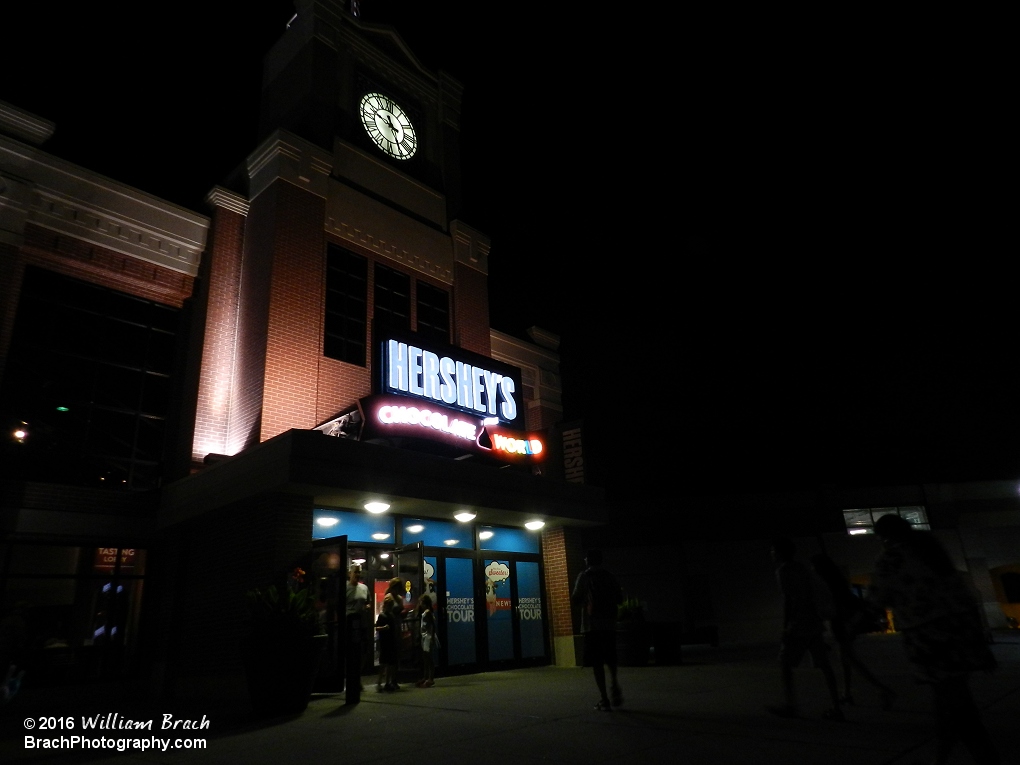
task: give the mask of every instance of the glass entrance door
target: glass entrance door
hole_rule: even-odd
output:
[[[421,660],[419,627],[416,611],[419,599],[425,588],[425,569],[423,546],[420,542],[392,551],[394,577],[400,579],[401,600],[398,604],[401,615],[401,632],[398,668],[398,675],[401,683],[420,674]]]
[[[320,608],[320,613],[327,636],[327,648],[321,661],[314,688],[320,692],[341,691],[344,686],[344,668],[345,590],[348,567],[347,554],[347,536],[327,539],[313,541],[311,559],[307,566],[306,579],[314,597]]]
[[[542,597],[538,562],[517,562],[516,569],[517,598],[515,613],[518,619],[520,638],[520,657],[524,659],[545,658],[548,654],[546,644],[546,633],[543,616]]]
[[[514,662],[544,659],[548,655],[544,625],[539,563],[531,561],[518,561],[512,558],[499,558],[487,557],[482,560],[488,658],[489,662]]]

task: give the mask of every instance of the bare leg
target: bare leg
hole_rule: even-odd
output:
[[[852,651],[852,647],[849,641],[843,641],[838,643],[839,660],[843,678],[843,701],[848,704],[853,705],[853,700],[851,686],[851,667],[854,659]]]
[[[617,672],[617,666],[615,662],[609,664],[610,680],[610,688],[612,699],[612,704],[615,706],[619,706],[623,704],[623,695],[618,681]]]
[[[838,710],[839,706],[839,697],[836,677],[828,658],[824,657],[819,663],[819,668],[822,672],[829,692],[833,710]]]
[[[981,718],[980,712],[973,698],[969,685],[969,677],[963,676],[951,678],[932,686],[937,736],[937,746],[936,765],[948,763],[950,754],[958,742],[962,742],[978,765],[998,765],[1001,761],[1000,755],[990,738]]]

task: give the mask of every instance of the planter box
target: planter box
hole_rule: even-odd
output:
[[[649,624],[643,621],[634,620],[619,622],[617,626],[616,636],[617,642],[617,658],[619,666],[644,666],[650,663],[651,657],[652,634]]]
[[[300,714],[307,708],[319,664],[327,642],[325,635],[286,640],[266,640],[250,639],[241,644],[241,655],[248,686],[249,697],[253,713],[258,716],[270,716]]]

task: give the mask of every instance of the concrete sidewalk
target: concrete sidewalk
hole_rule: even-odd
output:
[[[881,711],[876,694],[866,687],[855,688],[856,706],[846,708],[846,723],[821,720],[825,694],[821,673],[804,666],[796,676],[806,714],[802,719],[779,719],[764,711],[780,699],[775,645],[685,649],[683,665],[620,669],[626,704],[610,713],[593,711],[597,695],[590,670],[548,667],[441,678],[429,690],[407,686],[396,693],[377,693],[367,677],[360,704],[346,705],[343,695],[316,695],[302,716],[258,722],[209,710],[174,710],[175,714],[209,718],[209,730],[168,732],[102,731],[106,737],[206,737],[206,749],[134,752],[98,751],[57,754],[24,748],[24,717],[30,714],[58,716],[118,711],[128,719],[161,721],[166,710],[126,706],[116,700],[27,697],[4,708],[1,763],[84,760],[132,765],[136,763],[249,764],[294,762],[383,763],[398,757],[421,758],[436,765],[485,762],[521,764],[551,761],[582,764],[683,762],[698,765],[906,765],[932,759],[932,728],[928,690],[913,683],[897,636],[875,635],[859,640],[861,657],[900,694],[892,711]],[[973,689],[1006,763],[1020,765],[1020,632],[998,636],[994,649],[1001,665],[995,673],[973,677]],[[952,761],[969,764],[969,756],[961,749]]]

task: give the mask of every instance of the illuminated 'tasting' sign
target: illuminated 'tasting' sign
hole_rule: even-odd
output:
[[[476,363],[469,363],[390,338],[385,344],[385,386],[388,391],[423,398],[482,416],[495,416],[509,423],[517,419],[518,407],[514,395],[517,391],[514,379]]]

